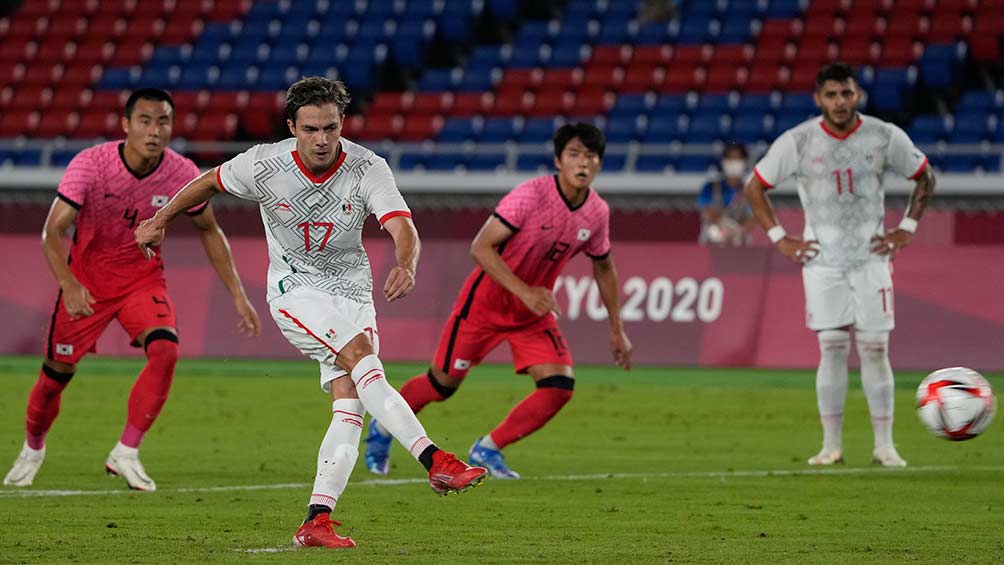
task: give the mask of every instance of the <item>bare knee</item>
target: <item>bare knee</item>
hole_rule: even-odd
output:
[[[44,365],[59,373],[66,374],[75,374],[76,366],[77,365],[48,359],[44,360]]]
[[[450,394],[457,389],[458,389],[464,379],[449,375],[441,369],[434,367],[430,367],[428,374],[431,380],[436,384],[452,390]]]
[[[330,388],[331,396],[333,401],[341,399],[358,399],[356,388],[349,375],[344,375],[330,382]]]
[[[359,361],[365,357],[374,353],[373,343],[365,333],[361,333],[356,336],[340,349],[336,358],[336,365],[341,369],[350,373]]]

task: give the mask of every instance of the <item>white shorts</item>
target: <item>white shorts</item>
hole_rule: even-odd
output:
[[[810,265],[803,268],[802,273],[806,303],[807,327],[815,331],[839,328],[852,325],[858,330],[880,332],[894,329],[893,288],[890,263],[886,261],[871,261],[857,269],[847,271],[831,267]]]
[[[274,299],[270,304],[270,312],[286,339],[304,355],[319,362],[321,388],[329,393],[331,381],[348,373],[336,366],[335,361],[341,348],[361,333],[366,333],[373,344],[374,353],[379,353],[379,335],[376,328],[375,310],[372,304],[364,304],[319,290],[301,286]]]

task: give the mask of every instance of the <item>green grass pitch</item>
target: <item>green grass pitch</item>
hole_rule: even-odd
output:
[[[317,388],[316,365],[306,362],[182,361],[170,401],[142,447],[143,462],[160,489],[157,493],[135,493],[103,473],[103,460],[121,432],[128,392],[142,360],[85,359],[64,398],[62,412],[49,436],[47,460],[30,489],[0,488],[0,563],[300,562],[327,559],[356,562],[486,562],[553,563],[674,562],[705,563],[989,562],[1004,560],[1004,418],[999,415],[984,436],[959,444],[937,439],[923,430],[912,411],[913,392],[922,374],[897,374],[896,445],[911,465],[905,470],[883,470],[869,464],[872,440],[864,396],[853,373],[845,421],[845,465],[823,470],[808,467],[804,460],[818,449],[820,438],[811,371],[793,371],[643,368],[628,373],[605,367],[580,367],[575,399],[541,432],[507,449],[508,462],[525,476],[519,481],[492,480],[461,496],[437,498],[423,481],[423,469],[397,444],[392,452],[391,482],[375,482],[360,462],[334,516],[360,545],[355,550],[289,550],[290,537],[303,518],[319,442],[329,421],[330,400]],[[502,366],[478,367],[450,402],[430,406],[420,415],[431,437],[443,447],[462,454],[532,388],[529,380]],[[39,366],[38,358],[0,358],[0,472],[5,473],[21,446],[25,402]],[[387,370],[395,386],[424,367],[393,364]],[[988,375],[997,392],[1004,392],[1004,375]]]

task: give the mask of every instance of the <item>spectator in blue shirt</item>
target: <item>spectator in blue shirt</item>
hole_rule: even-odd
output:
[[[747,244],[750,239],[750,232],[755,223],[749,204],[744,199],[743,188],[748,172],[748,152],[744,145],[737,143],[728,143],[723,150],[720,165],[720,174],[704,185],[698,198],[698,207],[702,216],[702,227],[699,241],[703,244],[723,246],[738,246]]]

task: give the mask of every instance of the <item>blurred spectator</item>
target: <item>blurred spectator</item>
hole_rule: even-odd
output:
[[[699,243],[722,246],[739,246],[747,244],[750,239],[750,231],[755,224],[750,207],[743,197],[743,188],[745,179],[748,174],[748,152],[744,145],[736,143],[728,143],[723,150],[720,165],[720,174],[704,185],[698,198],[698,207],[701,211],[702,225]]]
[[[637,19],[640,26],[648,23],[672,20],[677,16],[677,0],[643,0],[638,10]]]

